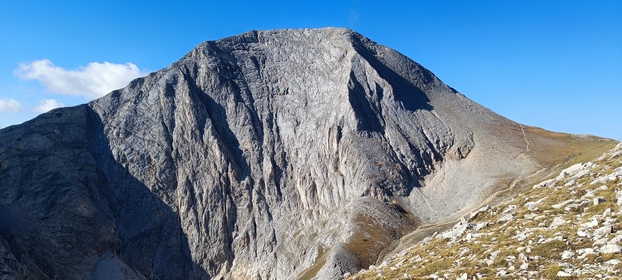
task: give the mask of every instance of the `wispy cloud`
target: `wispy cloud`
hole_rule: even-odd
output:
[[[358,11],[354,10],[351,10],[349,14],[348,23],[350,27],[352,27],[356,24],[359,19],[359,15]]]
[[[47,112],[53,109],[66,106],[64,104],[53,99],[44,99],[39,101],[39,105],[33,108],[33,111],[38,113],[42,113]]]
[[[95,62],[90,63],[86,66],[77,69],[69,70],[56,66],[50,60],[44,59],[26,63],[20,64],[18,69],[15,70],[15,74],[22,79],[29,80],[37,80],[50,92],[67,95],[80,96],[91,99],[103,96],[111,91],[125,86],[132,80],[138,77],[148,74],[141,70],[133,63],[117,64],[106,62],[103,63]]]
[[[17,112],[21,110],[21,104],[16,100],[12,98],[0,98],[0,112]]]
[[[359,20],[359,10],[358,8],[360,0],[352,0],[350,4],[350,8],[348,18],[348,23],[349,27],[353,28]]]

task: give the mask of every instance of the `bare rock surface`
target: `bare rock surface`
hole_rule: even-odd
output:
[[[396,241],[423,223],[440,223],[479,207],[491,194],[551,166],[587,150],[599,151],[612,143],[601,139],[553,133],[512,122],[477,104],[440,81],[431,72],[401,54],[344,28],[256,31],[220,40],[202,43],[177,62],[88,104],[53,110],[23,124],[0,130],[0,279],[103,279],[111,275],[120,279],[201,279],[220,278],[245,279],[338,278],[374,263],[394,247]]]

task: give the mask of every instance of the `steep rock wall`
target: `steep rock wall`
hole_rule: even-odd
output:
[[[538,170],[538,163],[525,153],[524,128],[478,105],[438,80],[431,72],[397,52],[349,30],[329,28],[251,32],[234,37],[202,43],[181,60],[86,105],[54,110],[26,123],[0,131],[0,234],[0,267],[7,278],[98,278],[113,272],[128,279],[204,279],[221,277],[242,279],[335,278],[375,262],[393,246],[395,241],[424,222],[440,222],[475,205],[502,180],[512,180]]]

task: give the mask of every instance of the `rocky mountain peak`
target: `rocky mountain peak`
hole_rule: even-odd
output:
[[[121,278],[206,279],[212,278],[257,279],[319,278],[334,279],[374,263],[395,248],[403,235],[427,224],[443,223],[479,206],[499,191],[525,184],[549,174],[559,162],[599,152],[611,146],[611,141],[554,133],[512,122],[479,105],[447,86],[421,65],[348,29],[324,29],[253,31],[238,36],[202,43],[179,61],[85,105],[54,110],[21,125],[0,129],[0,266],[7,277],[24,278],[100,279],[113,272]],[[19,221],[18,231],[3,225]]]

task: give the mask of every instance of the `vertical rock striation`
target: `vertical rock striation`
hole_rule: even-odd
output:
[[[562,142],[553,136],[532,132],[482,107],[441,82],[431,72],[401,54],[347,29],[328,28],[292,30],[254,31],[221,40],[202,43],[177,62],[88,104],[54,110],[23,124],[0,130],[0,278],[51,279],[104,279],[108,274],[127,279],[194,279],[225,278],[242,279],[337,278],[371,264],[393,247],[396,240],[422,223],[437,223],[475,207],[503,181],[512,181],[543,168],[533,155],[537,149],[524,150],[527,136],[552,146]]]

